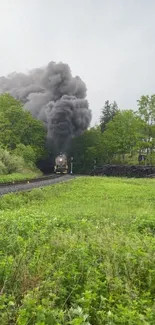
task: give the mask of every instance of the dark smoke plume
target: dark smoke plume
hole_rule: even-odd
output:
[[[24,108],[32,113],[34,117],[44,122],[47,129],[47,140],[48,144],[54,144],[57,151],[64,151],[68,146],[72,137],[82,134],[89,125],[91,120],[91,112],[88,106],[88,102],[86,99],[86,85],[78,76],[74,77],[72,76],[70,68],[67,64],[51,62],[45,67],[32,70],[27,75],[22,73],[13,73],[5,77],[0,77],[0,93],[9,93],[24,104]]]

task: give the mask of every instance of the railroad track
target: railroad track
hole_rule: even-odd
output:
[[[11,186],[9,185],[25,184],[39,182],[45,180],[57,178],[62,177],[62,175],[61,174],[57,175],[59,174],[49,174],[51,175],[36,177],[38,178],[33,178],[25,180],[23,180],[13,181],[0,183],[0,188],[2,187]]]
[[[58,175],[52,174],[54,175],[50,175],[41,177],[34,179],[23,181],[14,182],[0,184],[0,196],[4,195],[9,193],[16,192],[28,191],[34,188],[37,188],[51,185],[57,183],[67,181],[75,177],[75,176],[67,174],[68,175]]]

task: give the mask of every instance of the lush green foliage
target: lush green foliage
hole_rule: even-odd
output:
[[[0,293],[0,325],[7,325],[64,325],[68,324],[81,325],[143,325],[154,325],[155,309],[154,301],[155,291],[155,218],[154,180],[146,180],[98,178],[80,178],[65,183],[42,189],[36,189],[28,193],[6,195],[0,198]]]
[[[31,147],[27,147],[20,145],[21,146],[17,147],[17,151],[12,152],[11,153],[4,149],[0,148],[0,183],[26,179],[31,178],[38,176],[42,174],[35,166],[32,159],[32,155],[34,152]],[[22,156],[21,149],[23,149],[23,154],[24,152],[23,158]],[[26,159],[27,156],[27,161]]]
[[[24,173],[26,178],[30,171],[38,174],[39,172],[34,169],[35,164],[37,159],[43,155],[45,151],[45,141],[46,133],[43,124],[39,121],[32,117],[32,115],[28,112],[24,111],[20,102],[16,100],[8,94],[0,95],[0,175],[5,175],[18,172],[22,174],[17,176],[14,180],[19,179],[23,179]],[[5,177],[1,177],[1,179],[6,179]],[[13,180],[14,175],[11,177]],[[7,179],[11,179],[8,176]]]
[[[119,110],[116,103],[110,103],[107,100],[101,112],[100,124],[88,130],[82,135],[73,139],[71,148],[67,154],[74,157],[74,172],[87,172],[91,171],[94,165],[94,159],[97,164],[120,163],[138,164],[138,157],[140,153],[146,155],[146,160],[140,163],[155,165],[155,95],[149,96],[142,96],[138,102],[138,108],[137,112],[130,110]],[[0,96],[0,146],[12,152],[26,163],[29,168],[33,167],[38,160],[48,155],[45,148],[46,131],[41,121],[36,120],[30,113],[24,110],[21,103],[9,95],[5,94]],[[0,160],[0,174],[5,174],[6,170],[2,160]],[[51,159],[53,158],[54,152],[49,153]]]
[[[23,180],[27,180],[32,179],[37,177],[42,176],[42,175],[41,171],[37,170],[36,171],[34,170],[35,171],[27,170],[23,170],[23,172],[17,173],[7,174],[1,175],[0,173],[0,183],[6,183]]]
[[[24,110],[20,102],[16,100],[8,94],[0,95],[0,145],[11,150],[15,149],[19,144],[23,144],[26,146],[30,145],[35,151],[37,158],[41,157],[44,151],[45,145],[45,141],[46,133],[43,125],[41,121],[35,119],[29,112]]]
[[[0,148],[0,174],[10,174],[16,172],[21,172],[24,167],[25,167],[25,163],[22,157],[20,156],[15,155],[11,155],[7,150]]]
[[[153,96],[142,96],[138,102],[138,114],[141,118],[141,119],[145,121],[144,135],[143,148],[145,148],[147,149],[147,153],[152,153],[152,152],[155,148],[155,95],[151,95]]]
[[[16,156],[20,156],[23,157],[24,160],[28,165],[35,164],[36,160],[37,160],[37,156],[35,150],[36,149],[34,149],[29,145],[25,146],[25,145],[21,143],[17,145],[15,151],[14,149],[14,153]]]
[[[93,161],[95,157],[96,157],[98,161],[102,162],[105,161],[106,149],[103,142],[103,137],[101,132],[100,127],[95,127],[88,130],[81,136],[73,139],[72,146],[70,153],[70,155],[74,157],[74,172],[86,172],[87,170],[91,170],[93,166]]]
[[[70,153],[74,158],[74,164],[75,172],[84,172],[92,170],[95,157],[98,164],[117,163],[138,164],[138,157],[140,153],[146,155],[146,160],[142,163],[155,165],[155,95],[151,96],[142,96],[138,102],[138,109],[137,113],[132,110],[118,110],[116,103],[110,104],[107,100],[101,114],[100,126],[94,127],[87,131],[80,137],[73,139],[72,147]]]
[[[125,110],[117,113],[114,117],[112,121],[108,123],[107,128],[103,136],[104,138],[104,142],[106,145],[107,150],[107,154],[111,157],[111,160],[113,158],[114,154],[116,154],[124,156],[124,155],[130,153],[134,153],[138,148],[139,150],[143,137],[144,122],[138,117],[136,115],[132,110]]]

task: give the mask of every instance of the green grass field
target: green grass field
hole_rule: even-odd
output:
[[[7,325],[72,325],[121,325],[155,325],[155,181],[146,179],[126,179],[110,178],[80,177],[68,182],[19,194],[11,194],[0,198],[0,325]]]
[[[42,176],[42,173],[38,170],[36,171],[28,171],[21,173],[14,173],[5,175],[4,173],[4,175],[0,175],[0,183],[5,183],[9,182],[8,183],[12,182],[17,181],[27,180],[35,178]]]

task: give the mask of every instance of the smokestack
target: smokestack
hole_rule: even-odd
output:
[[[31,112],[34,117],[43,121],[47,129],[47,139],[48,145],[54,144],[54,145],[58,152],[66,150],[69,145],[72,138],[83,133],[87,129],[90,124],[91,118],[91,113],[86,96],[87,89],[85,83],[78,76],[74,77],[72,76],[71,71],[68,65],[63,63],[56,63],[52,61],[46,67],[35,69],[26,74],[14,72],[6,77],[0,77],[0,93],[9,93],[17,99],[19,99],[23,104],[25,109]]]

